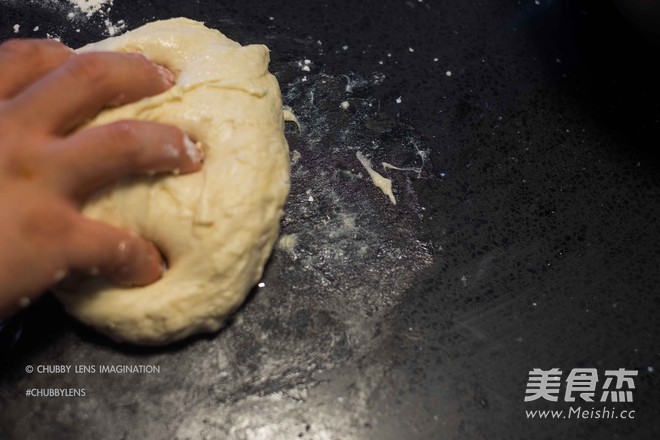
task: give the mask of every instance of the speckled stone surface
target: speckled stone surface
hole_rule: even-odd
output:
[[[637,34],[608,2],[566,1],[298,1],[123,1],[85,17],[65,1],[27,2],[0,0],[0,38],[57,36],[73,47],[155,19],[184,16],[203,21],[242,43],[265,43],[272,51],[271,70],[281,82],[284,100],[298,116],[303,127],[286,126],[293,157],[292,190],[281,232],[296,235],[296,246],[276,249],[260,286],[223,331],[158,350],[118,346],[72,321],[50,296],[0,329],[0,439],[572,439],[651,439],[660,437],[659,345],[660,203],[657,159],[660,106],[660,71],[654,62],[660,50]],[[635,420],[530,420],[525,411],[602,408],[602,403],[564,402],[564,384],[557,402],[524,402],[528,372],[534,368],[562,370],[564,379],[573,368],[595,368],[599,374],[598,399],[606,370],[637,370],[633,402],[606,404],[607,409],[635,411]],[[371,158],[376,170],[391,178],[398,204],[394,207],[370,181],[355,156],[357,150]],[[25,397],[26,388],[85,388],[85,397]],[[161,372],[150,374],[100,374],[100,365],[157,365]],[[26,366],[70,365],[69,374],[26,372]],[[74,373],[81,365],[94,366],[96,372]],[[383,170],[382,161],[407,170]]]

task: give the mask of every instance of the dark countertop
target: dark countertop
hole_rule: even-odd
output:
[[[0,368],[0,438],[337,439],[645,439],[660,438],[659,344],[660,218],[658,163],[653,151],[658,148],[660,71],[655,62],[660,49],[638,35],[609,2],[567,1],[327,1],[115,1],[109,13],[70,17],[68,2],[0,2],[0,38],[55,35],[73,47],[106,37],[109,24],[130,29],[151,20],[185,15],[203,21],[242,43],[265,43],[272,51],[271,69],[281,82],[285,104],[292,106],[304,128],[286,127],[291,148],[301,155],[292,168],[292,191],[281,233],[298,235],[294,250],[276,249],[263,282],[224,331],[158,350],[118,346],[70,320],[50,297],[4,325]],[[601,395],[606,370],[637,370],[633,403],[564,402],[564,381],[557,402],[524,402],[528,372],[533,369],[561,369],[563,381],[574,368],[594,368],[598,374],[597,400]],[[26,374],[26,365],[65,365],[152,364],[161,367],[155,374]],[[398,201],[395,208],[365,177],[354,152],[415,171],[379,171],[392,178]],[[635,410],[635,419],[529,420],[525,411],[603,408],[617,412]],[[86,397],[25,397],[25,388],[86,388]],[[18,341],[8,340],[20,330]]]

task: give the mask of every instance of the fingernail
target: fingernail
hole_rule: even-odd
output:
[[[165,67],[161,65],[156,64],[156,68],[158,71],[161,77],[165,82],[167,85],[172,86],[176,83],[176,79],[174,73]]]
[[[185,151],[188,156],[192,162],[197,163],[201,163],[204,158],[204,154],[201,148],[199,143],[195,143],[189,136],[184,134],[184,143]]]

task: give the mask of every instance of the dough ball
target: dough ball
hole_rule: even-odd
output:
[[[281,96],[277,80],[268,72],[269,52],[263,45],[243,46],[195,21],[179,18],[154,22],[120,36],[82,47],[79,51],[108,51],[139,52],[176,73],[178,81],[173,88],[159,95],[101,113],[89,126],[98,125],[122,119],[148,120],[177,125],[201,144],[205,154],[203,171],[189,175],[142,177],[125,179],[99,192],[86,203],[83,212],[86,216],[132,230],[157,245],[169,263],[169,269],[159,281],[144,287],[120,288],[101,278],[90,278],[55,292],[69,313],[116,340],[152,345],[169,343],[195,333],[218,331],[226,317],[240,305],[249,291],[258,281],[277,237],[284,204],[289,190],[289,161],[288,146],[283,133],[283,117]]]

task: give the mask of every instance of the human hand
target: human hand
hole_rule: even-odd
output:
[[[62,44],[49,40],[13,40],[0,45],[0,317],[28,304],[51,286],[71,272],[99,273],[122,285],[146,285],[160,278],[163,270],[162,258],[154,245],[132,233],[82,216],[79,210],[86,197],[100,187],[124,175],[178,170],[183,173],[200,170],[202,154],[181,130],[173,126],[143,121],[120,121],[108,125],[72,131],[106,107],[120,105],[163,92],[174,84],[173,73],[137,54],[107,53],[75,53]]]

